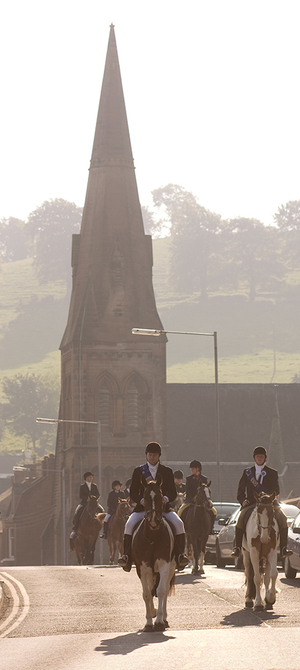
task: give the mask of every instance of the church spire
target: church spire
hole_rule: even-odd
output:
[[[145,236],[137,187],[114,29],[111,25],[102,87],[96,125],[87,190],[80,236],[74,236],[72,253],[73,287],[68,322],[62,342],[61,349],[72,342],[131,342],[131,328],[136,325],[151,328],[163,328],[156,309],[152,280],[152,245],[150,236]]]
[[[118,56],[114,29],[114,25],[111,25],[105,66],[100,101],[91,161],[91,168],[96,168],[100,166],[110,166],[115,165],[133,167],[133,160],[128,125]]]

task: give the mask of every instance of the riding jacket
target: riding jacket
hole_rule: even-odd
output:
[[[160,476],[162,480],[161,488],[163,495],[168,497],[169,501],[165,506],[165,513],[171,510],[170,504],[174,501],[177,495],[174,479],[174,477],[172,469],[159,463],[156,477]],[[142,482],[142,473],[140,467],[134,469],[132,477],[132,482],[130,488],[130,498],[136,503],[135,512],[142,512],[146,509],[140,502],[144,495],[144,486]]]
[[[88,500],[89,496],[94,495],[97,499],[101,496],[100,495],[97,485],[93,483],[91,485],[91,489],[90,491],[88,485],[85,483],[80,486],[80,491],[79,496],[81,500],[81,505],[86,505]]]
[[[271,494],[275,491],[276,497],[279,493],[278,471],[265,465],[264,465],[261,472],[262,478],[261,476],[260,482],[264,492],[267,494]],[[248,477],[245,469],[238,485],[237,498],[241,505],[245,499],[248,499],[251,505],[255,504],[256,500],[254,495],[255,487],[251,482]],[[250,468],[252,476],[255,478],[255,465]]]
[[[118,506],[119,500],[120,499],[124,499],[125,495],[123,491],[119,491],[111,490],[108,496],[107,503],[107,513],[111,515],[115,514]]]
[[[188,503],[192,502],[194,498],[197,493],[197,490],[200,482],[201,483],[207,484],[208,480],[206,476],[199,474],[198,478],[196,475],[191,475],[186,478],[186,498],[185,502]]]

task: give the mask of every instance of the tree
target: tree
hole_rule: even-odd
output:
[[[44,201],[42,205],[29,214],[28,220],[26,226],[27,231],[32,243],[34,256],[34,265],[40,282],[43,283],[57,279],[61,279],[65,281],[70,285],[71,281],[71,256],[72,234],[79,233],[82,213],[82,208],[77,207],[75,204],[62,199],[56,199],[54,200]]]
[[[19,436],[26,436],[31,440],[34,451],[37,445],[37,440],[42,440],[44,447],[45,445],[45,427],[36,423],[36,418],[40,416],[56,417],[58,413],[58,402],[59,394],[58,385],[52,382],[51,379],[32,374],[23,375],[19,373],[12,378],[5,377],[2,382],[3,391],[7,402],[3,403],[1,407],[2,418],[7,428],[11,429]],[[47,432],[49,437],[49,428]]]
[[[214,266],[220,249],[220,243],[222,228],[221,216],[208,210],[199,204],[196,197],[181,186],[170,184],[168,186],[159,188],[152,192],[153,199],[156,207],[167,215],[170,223],[170,229],[172,249],[172,258],[171,263],[172,275],[177,287],[187,291],[195,290],[200,291],[203,298],[207,298],[209,281],[215,270]]]
[[[226,252],[228,260],[228,271],[232,273],[240,281],[247,281],[249,288],[249,301],[255,300],[257,291],[257,287],[263,285],[269,288],[274,288],[274,286],[282,276],[284,272],[276,242],[276,229],[273,227],[266,227],[258,219],[238,217],[227,222],[227,233]]]
[[[25,225],[24,221],[10,216],[8,219],[4,218],[0,219],[0,256],[3,262],[6,263],[24,259],[30,256],[29,251],[28,239],[25,233]]]
[[[286,259],[292,268],[299,267],[300,241],[300,200],[295,201],[288,201],[285,205],[281,205],[273,217],[280,233],[281,248]]]

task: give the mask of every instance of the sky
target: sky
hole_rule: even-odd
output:
[[[257,218],[267,225],[273,224],[273,215],[281,204],[300,198],[300,103],[299,86],[300,42],[299,38],[300,0],[190,0],[83,0],[3,0],[0,11],[1,32],[0,47],[1,68],[0,149],[0,218],[12,216],[23,219],[44,201],[53,198],[63,198],[83,207],[110,25],[114,23],[130,132],[141,204],[152,206],[151,190],[174,182],[195,193],[202,205],[226,218],[241,216]]]

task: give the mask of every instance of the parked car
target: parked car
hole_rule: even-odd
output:
[[[217,513],[214,525],[214,534],[209,536],[206,547],[206,562],[216,562],[216,538],[220,531],[228,521],[232,515],[234,511],[239,511],[240,507],[239,503],[225,502],[217,502],[213,504],[217,512]]]
[[[234,544],[235,533],[235,529],[240,509],[240,505],[238,509],[230,518],[220,531],[216,540],[216,561],[217,567],[222,568],[229,564],[233,564],[240,570],[243,566],[243,559],[242,552],[239,558],[235,558],[231,556]],[[283,503],[280,503],[281,508],[286,515],[288,526],[290,526],[299,512],[299,510],[296,506]],[[278,562],[279,560],[279,549],[278,551]]]
[[[292,555],[285,557],[284,562],[284,569],[286,578],[291,579],[295,578],[299,570],[300,573],[300,513],[298,508],[298,514],[291,525],[288,530],[288,548],[293,551]]]

